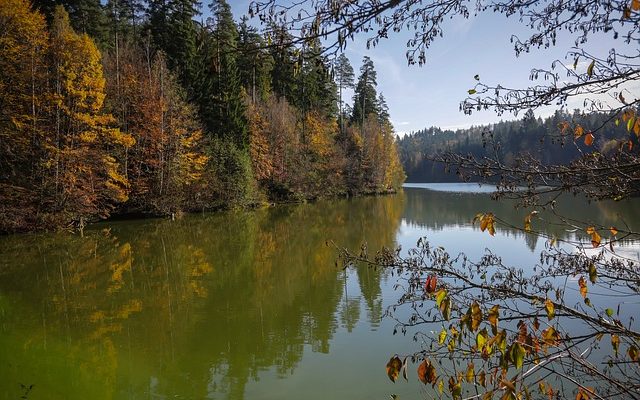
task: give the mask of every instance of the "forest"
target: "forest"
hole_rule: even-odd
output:
[[[235,22],[230,5],[224,0],[212,0],[205,14],[196,0],[82,0],[2,0],[0,8],[0,233],[48,229],[82,230],[86,224],[118,215],[178,216],[182,213],[331,197],[394,192],[405,179],[385,98],[377,92],[377,76],[372,60],[365,56],[357,79],[347,56],[328,57],[319,38],[296,42],[284,26],[271,26],[263,34],[245,17]],[[343,92],[350,87],[354,93],[351,106],[344,101]]]
[[[499,158],[506,165],[513,165],[520,156],[529,155],[546,165],[568,165],[574,160],[594,150],[605,155],[615,154],[622,146],[631,149],[638,145],[638,136],[629,134],[625,123],[610,123],[611,114],[603,112],[587,112],[575,110],[571,113],[564,110],[558,110],[551,116],[544,119],[535,116],[532,110],[528,110],[520,120],[501,121],[491,125],[479,126],[454,131],[431,127],[408,134],[398,140],[401,161],[407,174],[407,180],[413,182],[446,182],[459,181],[461,177],[456,168],[439,161],[442,154],[453,153],[481,158],[488,155]],[[574,126],[583,134],[577,135],[567,124]],[[587,134],[599,130],[597,136]]]

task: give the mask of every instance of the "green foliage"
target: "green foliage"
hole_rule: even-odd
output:
[[[207,154],[209,161],[206,178],[207,184],[205,191],[202,195],[205,208],[211,209],[248,206],[257,203],[260,199],[253,173],[250,159],[247,151],[237,148],[233,142],[219,138],[214,137],[209,142]]]
[[[459,179],[454,169],[446,170],[443,165],[433,161],[437,155],[447,152],[451,152],[482,157],[495,147],[500,160],[510,166],[519,155],[530,154],[538,159],[544,164],[567,164],[593,147],[604,154],[610,154],[616,151],[622,146],[635,146],[638,142],[635,134],[630,136],[623,126],[612,126],[585,141],[582,137],[586,131],[594,130],[604,124],[610,119],[610,115],[602,113],[585,114],[577,111],[571,114],[559,111],[544,120],[536,118],[530,109],[520,120],[504,121],[491,125],[474,127],[452,131],[431,127],[406,135],[398,141],[403,165],[410,181],[419,182],[439,182],[454,181]],[[575,126],[575,134],[569,134],[570,125]]]
[[[360,74],[356,86],[353,101],[353,106],[352,123],[360,125],[364,125],[365,121],[369,114],[378,114],[378,103],[376,86],[377,84],[377,74],[374,68],[373,62],[368,56],[364,56],[360,70]]]

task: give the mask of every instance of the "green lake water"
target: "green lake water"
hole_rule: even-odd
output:
[[[153,219],[95,224],[81,236],[68,234],[20,235],[0,237],[0,399],[195,399],[388,399],[390,394],[398,394],[402,399],[422,397],[429,390],[414,379],[393,384],[385,375],[385,364],[391,355],[419,349],[410,336],[393,335],[393,322],[382,316],[401,294],[393,289],[397,279],[386,271],[336,265],[336,250],[327,241],[356,250],[366,241],[370,254],[383,246],[410,248],[422,236],[454,253],[462,251],[475,258],[491,247],[507,264],[531,267],[544,247],[544,240],[510,229],[499,229],[494,238],[470,224],[477,212],[490,211],[520,226],[527,211],[514,209],[510,202],[494,203],[486,193],[453,193],[414,187],[396,195],[327,201],[257,210],[186,216],[175,222]],[[590,204],[573,198],[563,201],[564,212],[612,225],[637,225],[640,221],[638,202]],[[637,258],[640,246],[630,242],[619,250]],[[549,233],[562,238],[576,234],[560,228],[543,228]]]

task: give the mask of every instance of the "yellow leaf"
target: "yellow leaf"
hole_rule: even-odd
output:
[[[481,323],[483,318],[482,311],[478,303],[474,301],[471,306],[469,312],[470,310],[471,320],[470,327],[473,332],[477,331]]]
[[[491,325],[494,330],[494,334],[496,329],[497,331],[497,327],[499,316],[499,307],[498,305],[494,305],[489,311],[487,318],[487,319]]]
[[[542,338],[545,344],[550,345],[548,346],[553,346],[557,345],[559,338],[559,336],[556,330],[551,326],[550,327],[542,331]]]
[[[631,9],[635,11],[640,11],[640,0],[632,0],[631,5]]]
[[[618,232],[617,228],[612,226],[611,228],[610,226],[610,231],[613,236],[615,236],[619,233]]]
[[[444,329],[443,328],[439,335],[438,341],[440,345],[444,344],[445,341],[447,336],[447,331]]]
[[[436,305],[439,307],[447,295],[447,293],[446,289],[441,289],[436,292]]]
[[[451,301],[449,297],[445,297],[440,304],[440,310],[444,319],[448,321],[450,318],[451,305]]]
[[[517,342],[512,345],[510,353],[512,361],[517,369],[521,369],[523,365],[526,353],[525,348],[519,343]]]
[[[533,215],[537,214],[537,211],[532,211],[532,212],[528,214],[525,218],[524,223],[524,228],[526,232],[530,232],[531,230],[531,220],[533,216]]]
[[[611,335],[611,343],[616,356],[617,358],[619,348],[620,340],[618,336],[619,335],[613,334],[615,335]]]
[[[553,302],[549,299],[546,299],[545,304],[545,309],[547,313],[548,319],[551,320],[554,318],[555,314],[555,306]]]
[[[485,344],[487,341],[487,337],[488,333],[487,333],[486,329],[484,329],[478,333],[476,337],[476,345],[478,349],[482,349]]]
[[[466,372],[466,381],[469,383],[473,382],[475,377],[475,367],[473,363],[469,363]]]

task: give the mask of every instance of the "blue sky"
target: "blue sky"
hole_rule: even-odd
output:
[[[512,33],[523,37],[530,30],[515,18],[507,18],[500,14],[486,13],[466,20],[460,18],[445,22],[444,36],[436,41],[427,51],[427,63],[422,66],[408,66],[405,57],[405,44],[411,33],[407,32],[392,35],[374,48],[366,50],[366,36],[362,35],[348,45],[345,53],[351,61],[357,77],[362,58],[365,54],[372,59],[378,74],[378,91],[383,93],[389,106],[391,118],[397,133],[401,134],[432,126],[455,129],[517,118],[511,114],[496,115],[493,111],[476,112],[469,116],[459,111],[459,104],[467,95],[467,90],[475,86],[474,75],[479,74],[483,83],[515,87],[524,87],[531,84],[529,77],[532,68],[549,68],[554,60],[565,60],[565,54],[573,46],[573,37],[560,35],[558,43],[554,48],[536,50],[516,57],[510,40]],[[621,40],[615,41],[608,34],[591,38],[586,47],[596,55],[605,56],[610,48],[620,44]],[[249,0],[230,0],[235,15],[238,19],[248,8]],[[544,117],[554,112],[553,106],[536,111],[536,115]],[[579,108],[582,100],[576,99],[569,108]],[[587,69],[587,62],[577,67]],[[572,60],[565,63],[573,64]]]

